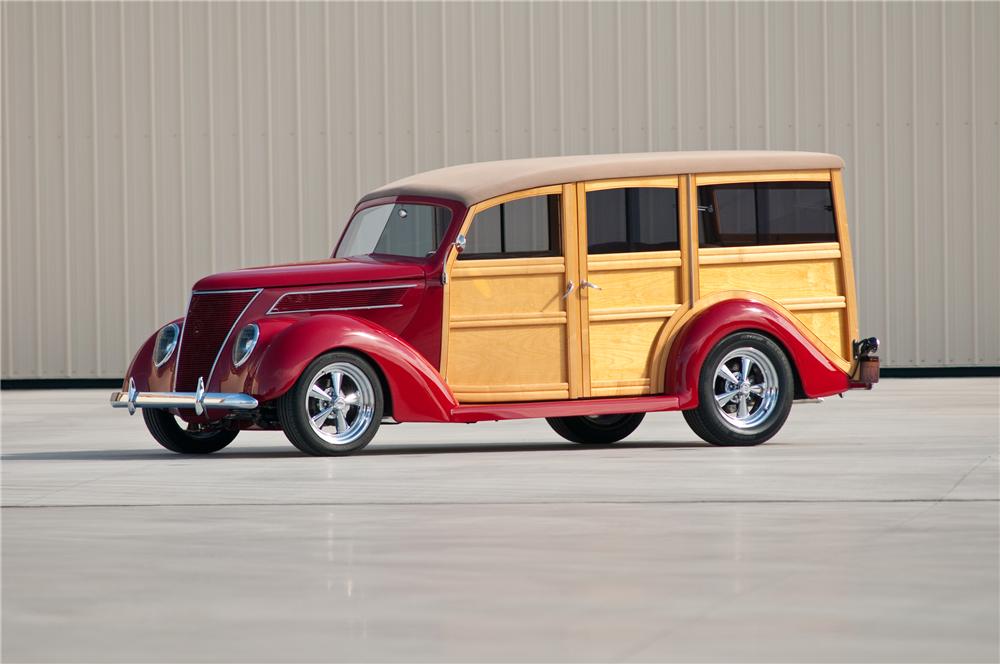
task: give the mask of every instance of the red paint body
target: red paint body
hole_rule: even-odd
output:
[[[783,315],[754,299],[734,299],[713,304],[687,322],[674,341],[667,360],[664,395],[517,403],[459,405],[439,374],[443,304],[442,275],[449,247],[459,232],[467,210],[456,202],[424,197],[401,197],[364,202],[355,211],[391,202],[430,203],[445,206],[452,210],[452,220],[440,249],[427,259],[368,257],[326,260],[241,270],[208,276],[195,283],[194,291],[261,289],[259,293],[234,325],[210,376],[206,376],[206,391],[247,393],[265,405],[285,394],[312,360],[329,350],[342,349],[364,354],[378,367],[388,391],[387,411],[399,422],[469,422],[489,420],[693,409],[698,404],[698,376],[705,358],[715,344],[730,333],[752,329],[769,335],[785,348],[798,376],[801,391],[808,397],[830,396],[854,387],[847,376],[820,353]],[[269,309],[285,293],[387,285],[408,285],[399,307],[357,311],[268,314]],[[140,391],[171,392],[178,351],[159,369],[152,365],[155,334],[144,343],[130,365],[124,384],[131,378]],[[237,330],[252,322],[259,324],[260,334],[256,348],[244,365],[234,369],[231,358]],[[178,413],[187,420],[210,419],[221,414],[210,412],[198,419],[190,410]]]

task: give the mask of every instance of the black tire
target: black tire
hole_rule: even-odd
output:
[[[209,431],[191,431],[183,429],[173,414],[166,410],[152,409],[142,409],[144,421],[149,431],[159,444],[170,451],[180,454],[188,454],[203,455],[213,453],[225,447],[235,439],[240,431],[233,429],[221,429]]]
[[[547,422],[556,433],[568,440],[575,443],[596,445],[616,443],[629,435],[640,425],[646,413],[623,414],[596,416],[580,416],[553,418],[546,418]]]
[[[779,431],[788,417],[794,396],[793,370],[782,348],[767,336],[751,332],[731,334],[715,346],[706,358],[701,370],[698,387],[699,407],[682,412],[693,432],[707,442],[719,446],[753,446],[766,442]],[[741,373],[730,368],[741,366],[741,358],[749,356],[766,359],[750,365],[750,380],[743,380]],[[736,353],[748,353],[727,361],[730,375],[741,380],[735,383],[717,374],[724,360]],[[768,386],[762,394],[739,392],[743,383]],[[734,394],[730,400],[720,404],[715,397]],[[740,402],[746,398],[745,416],[739,414]],[[765,372],[770,372],[771,376],[765,377]],[[776,387],[776,394],[769,391]]]
[[[382,385],[377,373],[368,361],[351,352],[335,351],[319,356],[308,366],[291,389],[279,399],[277,405],[278,417],[285,435],[293,445],[306,454],[317,456],[339,456],[352,454],[366,446],[378,431],[383,414],[385,400]],[[324,402],[308,395],[315,379],[323,383],[324,376],[330,376],[330,387],[326,388],[332,394],[332,373],[341,373],[341,381],[347,380],[347,387],[342,390],[347,398],[357,397],[353,403],[362,405],[341,404],[344,422],[351,425],[343,433],[344,442],[336,442],[336,438],[342,437],[337,411],[329,415],[320,426],[321,433],[313,426],[311,419],[327,408],[336,406],[334,401]],[[334,419],[333,431],[322,429],[329,426],[330,417]],[[339,370],[322,372],[332,367],[339,367]]]

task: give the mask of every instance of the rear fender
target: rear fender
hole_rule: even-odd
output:
[[[321,314],[297,319],[288,318],[285,328],[274,333],[246,384],[248,393],[262,403],[276,399],[288,391],[306,368],[317,356],[332,350],[352,350],[368,356],[380,370],[389,390],[394,419],[398,421],[447,421],[457,402],[439,374],[420,353],[396,334],[364,319],[342,314]]]
[[[802,389],[807,397],[814,398],[838,394],[849,389],[849,375],[816,347],[819,340],[812,341],[790,319],[791,314],[778,304],[766,298],[749,295],[719,301],[699,310],[691,312],[688,320],[683,322],[680,330],[670,348],[666,364],[665,393],[679,397],[679,408],[684,410],[698,407],[698,382],[704,361],[713,348],[728,335],[742,331],[756,331],[770,336],[784,348],[799,378]]]

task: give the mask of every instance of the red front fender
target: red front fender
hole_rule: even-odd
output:
[[[768,335],[784,347],[798,375],[802,389],[807,397],[814,398],[841,393],[849,389],[849,377],[823,354],[795,326],[787,317],[764,303],[741,298],[721,301],[699,312],[685,324],[672,345],[667,359],[665,380],[666,394],[677,395],[681,409],[689,409],[698,406],[698,383],[701,370],[706,357],[718,342],[730,334],[745,330],[757,331]]]
[[[439,374],[420,353],[397,335],[364,319],[342,314],[322,314],[299,319],[287,319],[289,325],[272,336],[248,384],[248,393],[262,402],[276,399],[289,390],[311,361],[325,352],[336,349],[353,350],[368,356],[381,370],[390,393],[394,418],[398,421],[447,421],[457,402]]]

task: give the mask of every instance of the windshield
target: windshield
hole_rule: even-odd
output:
[[[423,258],[437,252],[451,219],[451,212],[448,208],[426,204],[397,203],[374,206],[361,211],[353,216],[334,257],[347,257],[377,254]]]

